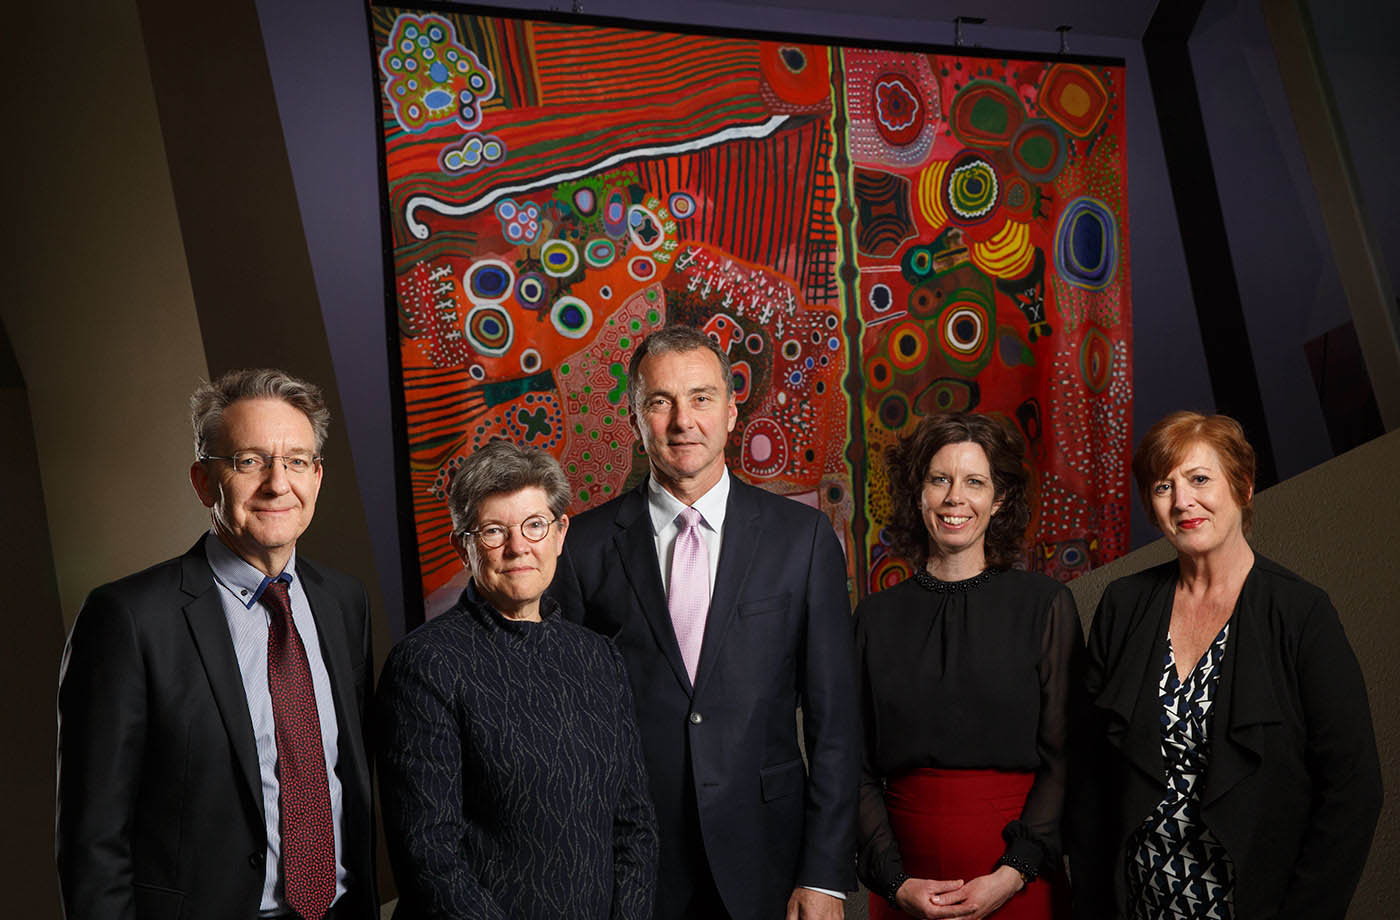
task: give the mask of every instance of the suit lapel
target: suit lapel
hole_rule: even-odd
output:
[[[244,782],[245,788],[261,822],[263,813],[260,774],[247,698],[215,580],[207,561],[202,540],[182,558],[181,588],[190,598],[183,609]]]
[[[299,560],[297,566],[310,605],[330,683],[335,707],[339,744],[342,754],[348,749],[352,757],[339,756],[338,769],[344,783],[350,784],[345,772],[355,769],[354,781],[357,788],[368,789],[369,778],[355,768],[365,762],[362,737],[352,727],[361,724],[355,693],[350,637],[346,629],[346,613],[325,586],[319,572],[304,560]]]
[[[724,527],[715,585],[705,626],[696,679],[697,688],[703,685],[717,658],[727,632],[735,617],[738,598],[747,578],[760,542],[761,514],[746,485],[731,475]]]
[[[645,481],[622,502],[615,520],[618,530],[614,537],[614,544],[628,580],[632,586],[635,600],[653,634],[654,640],[687,694],[691,692],[690,682],[670,618],[669,609],[661,577],[647,500],[647,481]]]

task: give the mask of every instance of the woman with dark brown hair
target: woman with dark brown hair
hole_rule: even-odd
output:
[[[1092,625],[1085,679],[1091,707],[1083,767],[1077,774],[1070,833],[1076,916],[1089,920],[1120,918],[1343,918],[1365,862],[1381,801],[1379,766],[1364,681],[1335,611],[1324,591],[1252,551],[1249,541],[1256,457],[1239,424],[1226,416],[1177,411],[1153,425],[1135,451],[1132,470],[1147,514],[1176,550],[1177,559],[1113,582],[1104,594]]]
[[[869,915],[875,920],[907,915],[924,918],[997,916],[998,920],[1047,920],[1057,913],[1051,886],[1041,874],[1054,874],[1059,864],[1059,828],[1065,789],[1070,700],[1083,641],[1074,600],[1066,588],[1047,577],[1016,569],[1029,517],[1023,464],[1024,442],[1013,426],[997,418],[971,413],[930,416],[887,453],[892,504],[887,533],[895,549],[916,565],[915,577],[863,600],[855,614],[866,743],[860,803],[859,875],[872,892]]]

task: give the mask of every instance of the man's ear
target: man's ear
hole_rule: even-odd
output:
[[[190,467],[190,479],[193,487],[202,504],[208,508],[214,507],[218,498],[218,488],[212,477],[206,464],[196,460]]]

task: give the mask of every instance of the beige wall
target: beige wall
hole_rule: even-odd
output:
[[[1400,664],[1395,653],[1400,646],[1400,431],[1395,431],[1258,494],[1251,543],[1256,550],[1327,590],[1339,613],[1366,678],[1387,794],[1370,859],[1349,915],[1354,918],[1396,917],[1400,900],[1400,813],[1393,799],[1400,788]],[[1165,540],[1159,540],[1070,583],[1087,630],[1101,593],[1110,581],[1169,559],[1175,555]]]
[[[21,5],[16,35],[64,35],[66,59],[85,62],[81,67],[56,67],[44,41],[15,42],[18,72],[46,74],[29,88],[28,110],[63,115],[29,120],[11,143],[18,161],[5,174],[24,177],[13,190],[17,210],[5,222],[24,231],[14,239],[13,279],[0,311],[27,386],[64,623],[69,625],[90,588],[182,552],[208,521],[188,486],[186,473],[192,456],[185,398],[207,370],[137,12],[131,2],[52,6]]]

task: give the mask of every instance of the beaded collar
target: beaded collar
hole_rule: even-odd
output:
[[[923,589],[937,593],[958,593],[967,591],[986,583],[998,573],[997,569],[989,568],[972,577],[958,581],[946,582],[936,578],[923,569],[916,571],[913,578]]]

